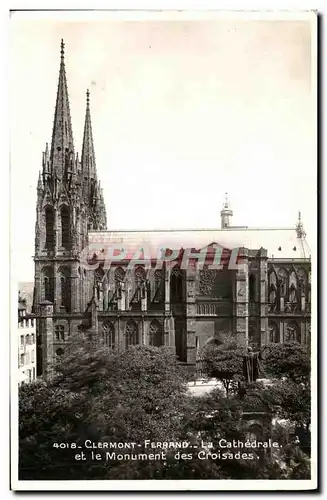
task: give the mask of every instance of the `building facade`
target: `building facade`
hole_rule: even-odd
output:
[[[69,104],[64,56],[64,45],[62,41],[59,77],[51,147],[46,146],[37,187],[37,215],[35,237],[35,274],[33,310],[37,317],[38,373],[48,377],[56,357],[62,355],[75,334],[91,336],[113,348],[124,349],[133,344],[167,345],[173,347],[179,360],[193,369],[200,349],[209,341],[218,337],[220,332],[231,332],[245,345],[251,343],[259,347],[271,342],[296,341],[309,344],[310,336],[311,281],[310,253],[300,216],[295,228],[277,229],[254,229],[232,226],[233,213],[226,196],[221,213],[221,228],[217,230],[171,231],[108,231],[103,194],[97,175],[91,122],[90,97],[87,91],[83,144],[80,156],[75,152]]]
[[[26,301],[19,296],[18,303],[18,326],[17,330],[18,338],[18,384],[29,383],[36,379],[37,375],[37,368],[36,355],[37,351],[36,340],[36,318],[32,315],[27,313]]]

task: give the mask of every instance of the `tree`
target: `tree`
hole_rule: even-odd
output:
[[[229,332],[225,332],[218,340],[219,343],[206,345],[202,354],[205,365],[205,369],[209,377],[213,377],[221,381],[226,391],[228,397],[233,380],[235,382],[241,379],[243,375],[243,366],[244,348],[238,344],[235,338]]]
[[[222,391],[217,389],[204,397],[196,398],[188,393],[184,372],[177,363],[174,354],[166,347],[134,346],[121,353],[115,352],[87,341],[77,339],[72,350],[63,355],[57,368],[58,373],[49,383],[37,382],[20,387],[19,402],[20,458],[20,479],[76,479],[213,479],[287,478],[295,467],[298,478],[308,474],[308,462],[285,437],[285,448],[276,459],[271,460],[265,455],[263,465],[256,460],[225,460],[221,458],[200,460],[198,451],[203,451],[202,441],[212,443],[212,451],[218,455],[220,438],[246,440],[246,435],[242,422],[242,412],[262,403],[278,415],[280,404],[285,404],[285,411],[293,412],[293,418],[300,419],[303,402],[296,412],[292,394],[288,393],[287,404],[279,398],[287,394],[268,389],[259,384],[249,387],[243,399],[229,391],[229,397]],[[162,442],[169,441],[185,441],[189,444],[182,451],[190,458],[184,459],[178,457],[175,450],[168,450],[164,460],[90,460],[91,451],[85,449],[85,439],[94,442],[127,443],[136,442],[136,450],[117,450],[122,453],[157,452],[153,449],[146,449],[144,441]],[[86,451],[86,461],[75,460],[75,455]],[[70,447],[70,443],[76,443],[76,450]],[[102,449],[95,449],[95,453],[103,453]]]
[[[87,416],[92,406],[92,399],[85,398],[85,394],[74,393],[63,388],[37,381],[33,383],[21,386],[19,390],[19,475],[21,480],[40,479],[49,480],[58,478],[65,479],[70,479],[73,472],[75,479],[83,479],[83,472],[72,459],[72,450],[67,448],[59,449],[54,447],[55,443],[75,442],[79,443],[88,426],[88,420]],[[92,470],[88,473],[92,476]]]
[[[278,418],[286,419],[293,423],[296,427],[296,432],[299,437],[302,449],[308,454],[310,454],[310,435],[311,413],[311,355],[309,347],[295,342],[281,344],[271,344],[264,349],[264,357],[265,371],[267,375],[278,380],[278,382],[267,388],[265,392],[265,396],[270,403],[272,409]]]
[[[169,348],[159,348],[147,346],[134,346],[121,353],[115,353],[86,342],[84,346],[77,343],[75,351],[65,354],[58,367],[59,372],[49,384],[37,383],[21,387],[19,401],[20,443],[20,479],[67,479],[128,477],[132,478],[156,476],[155,466],[147,462],[137,467],[127,461],[114,463],[94,462],[77,462],[73,460],[77,450],[67,449],[53,449],[53,443],[69,443],[73,442],[82,447],[86,439],[96,442],[128,442],[144,443],[145,439],[156,441],[177,440],[180,434],[180,423],[186,396],[187,387],[183,373]]]
[[[309,347],[295,342],[279,344],[270,344],[263,350],[265,370],[266,375],[270,377],[280,379],[284,377],[291,380],[296,383],[300,382],[307,383],[310,378],[311,370],[311,355]]]

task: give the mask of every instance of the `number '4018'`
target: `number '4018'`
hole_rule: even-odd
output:
[[[77,448],[77,444],[75,443],[54,443],[53,446],[55,448],[62,448],[60,449],[70,448],[72,449]]]

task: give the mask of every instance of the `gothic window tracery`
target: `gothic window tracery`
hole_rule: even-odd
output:
[[[125,272],[123,268],[119,267],[115,270],[114,277],[116,283],[124,281],[125,277]]]
[[[285,298],[286,296],[287,298],[288,289],[288,285],[287,287],[288,281],[288,275],[287,271],[283,268],[282,268],[278,270],[278,280],[280,296]]]
[[[294,322],[291,322],[286,325],[285,334],[285,342],[299,342],[300,344],[301,340],[300,329],[298,324]]]
[[[61,208],[60,212],[61,218],[61,244],[63,248],[68,249],[69,249],[71,245],[70,228],[71,224],[70,217],[70,213],[69,208],[65,205],[64,204]]]
[[[43,274],[44,294],[44,300],[51,301],[49,302],[54,302],[54,278],[52,269],[49,267],[47,267],[43,269]]]
[[[298,302],[297,301],[297,292],[296,288],[293,283],[292,283],[289,290],[289,302],[294,303]]]
[[[205,295],[203,296],[211,295],[212,292],[214,287],[216,276],[216,271],[214,270],[208,269],[207,267],[201,270],[200,269],[199,284],[199,289],[200,295]]]
[[[65,337],[64,326],[60,325],[57,325],[55,328],[55,337],[56,341],[64,341],[65,339]]]
[[[153,346],[157,346],[158,347],[163,345],[163,332],[161,324],[160,324],[156,319],[151,322],[149,330],[149,344]]]
[[[277,296],[276,286],[273,284],[270,285],[269,294],[269,301],[272,306],[276,306]]]
[[[55,244],[54,231],[54,212],[53,207],[49,206],[48,205],[45,209],[45,217],[46,235],[45,248],[49,250],[53,250]]]
[[[172,270],[171,273],[170,280],[171,302],[179,302],[183,300],[183,274],[181,270],[177,264]]]
[[[60,277],[61,305],[60,303],[61,307],[65,309],[67,311],[65,312],[70,312],[71,308],[71,279],[70,272],[69,268],[65,267],[62,267],[59,269]]]
[[[137,345],[138,343],[138,331],[136,323],[132,320],[130,320],[126,323],[125,332],[125,340],[126,348],[127,348],[132,345]]]
[[[100,267],[95,271],[94,279],[95,277],[96,290],[97,298],[99,301],[100,297],[100,293],[103,289],[104,273],[103,269],[104,268]]]
[[[107,322],[103,324],[102,329],[102,339],[103,341],[109,348],[114,349],[115,343],[115,335],[114,326],[111,322]]]
[[[268,289],[269,301],[270,305],[269,308],[271,312],[274,312],[277,308],[277,285],[278,281],[277,280],[277,276],[274,270],[275,269],[271,269],[268,276]]]
[[[134,287],[133,302],[139,302],[144,296],[146,292],[145,287],[144,289],[145,279],[146,277],[144,268],[140,266],[139,266],[135,269],[134,278]]]
[[[120,299],[121,298],[121,294],[122,288],[125,278],[126,273],[125,272],[123,268],[119,267],[115,270],[114,276],[115,286],[115,290],[116,298]]]
[[[269,321],[269,328],[268,326],[269,334],[269,342],[272,343],[278,343],[280,342],[280,338],[279,329],[276,323],[272,321]]]
[[[157,303],[161,302],[163,300],[164,290],[164,283],[162,270],[156,270],[154,274],[154,299],[153,301]]]

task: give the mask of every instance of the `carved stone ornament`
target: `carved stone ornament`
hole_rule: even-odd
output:
[[[200,295],[210,295],[212,292],[214,287],[216,276],[216,270],[204,269],[200,271],[200,276],[199,287]]]

